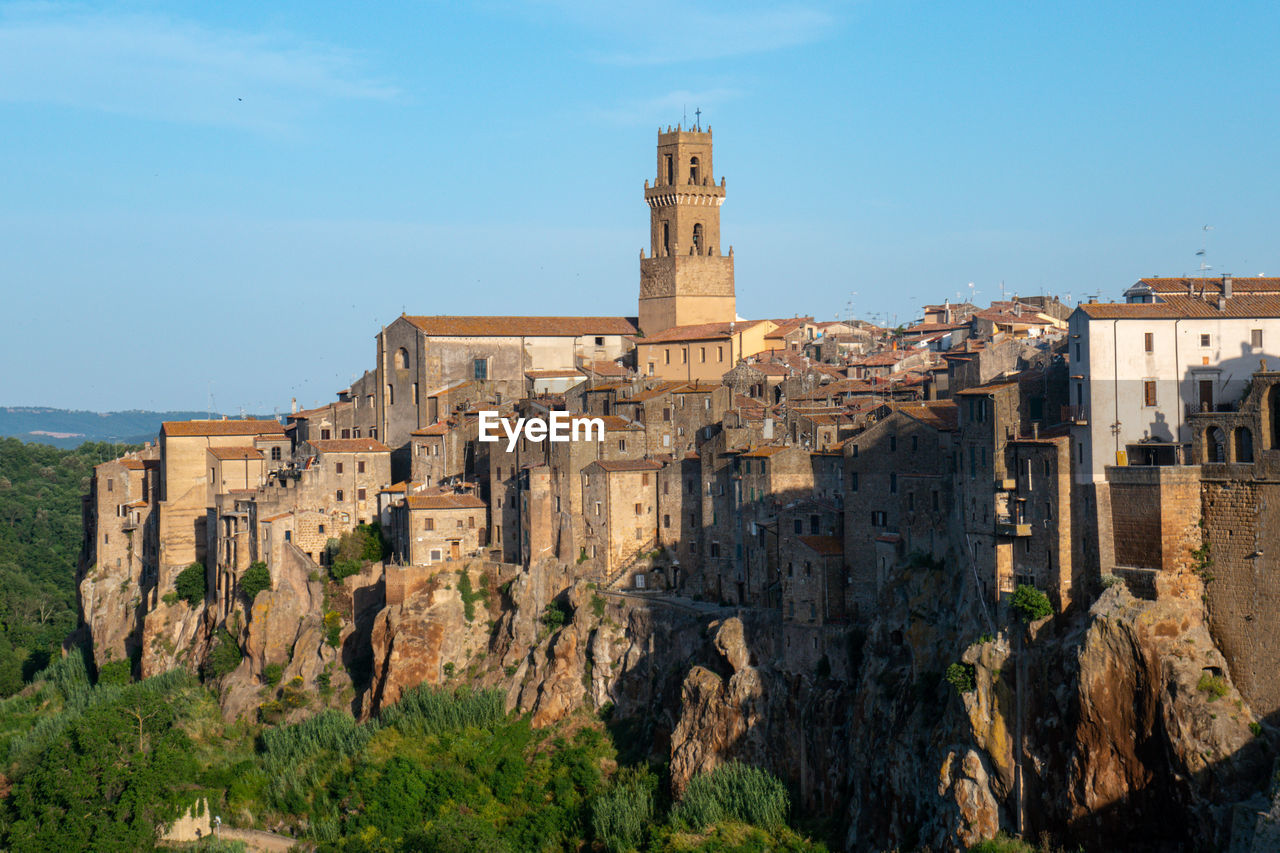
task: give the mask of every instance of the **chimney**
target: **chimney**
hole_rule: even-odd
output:
[[[297,414],[298,408],[296,397],[291,398],[291,414]]]
[[[1222,278],[1222,294],[1225,299],[1230,299],[1233,294],[1233,277],[1225,274]]]
[[[1189,297],[1194,296],[1194,284],[1191,280],[1187,280],[1187,294]]]
[[[1035,440],[1039,438],[1039,433],[1040,421],[1032,421],[1032,436]]]

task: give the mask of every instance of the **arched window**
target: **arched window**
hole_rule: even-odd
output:
[[[394,405],[394,388],[389,382],[386,386],[385,398],[385,403],[388,405]]]
[[[699,159],[695,156],[690,159],[689,183],[695,185],[699,184]]]
[[[693,241],[695,253],[701,255],[702,253],[703,229],[701,223],[695,223],[693,230]]]
[[[1253,450],[1252,431],[1245,427],[1240,427],[1235,430],[1234,443],[1234,461],[1237,463],[1251,463],[1254,461],[1253,456]]]
[[[1205,443],[1206,463],[1222,463],[1226,461],[1226,435],[1220,427],[1215,426],[1207,430]]]
[[[669,230],[669,223],[664,221],[662,224],[662,242],[663,254],[664,256],[669,255],[670,251]]]
[[[401,346],[396,354],[395,365],[397,369],[407,370],[409,367],[409,355],[407,349]]]
[[[665,158],[666,170],[666,185],[674,184],[674,164],[672,155],[668,154]]]

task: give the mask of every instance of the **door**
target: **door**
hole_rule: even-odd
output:
[[[1199,381],[1199,395],[1200,411],[1205,412],[1214,410],[1213,394],[1213,380],[1209,379],[1203,379]]]
[[[456,560],[460,558],[460,542],[457,540],[450,540],[450,559]]]

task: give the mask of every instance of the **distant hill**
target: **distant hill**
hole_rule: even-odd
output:
[[[134,444],[156,439],[162,422],[170,420],[186,420],[209,417],[208,411],[151,411],[135,410],[103,413],[88,411],[38,407],[0,407],[0,436],[11,436],[25,441],[42,443],[62,448],[74,448],[86,441],[95,441]]]

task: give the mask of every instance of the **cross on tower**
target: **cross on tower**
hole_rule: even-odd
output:
[[[700,131],[700,118],[701,112],[700,107],[695,110],[695,116],[697,120],[697,126]]]

